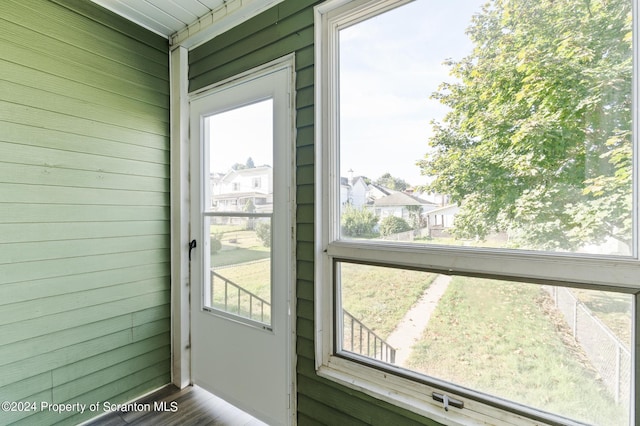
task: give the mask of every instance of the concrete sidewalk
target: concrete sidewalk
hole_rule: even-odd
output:
[[[452,278],[446,275],[438,275],[414,306],[410,309],[396,328],[386,340],[388,344],[396,349],[395,364],[399,366],[405,366],[406,361],[411,353],[413,345],[418,341],[426,327],[432,314],[440,299],[444,294]]]

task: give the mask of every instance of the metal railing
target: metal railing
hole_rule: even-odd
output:
[[[265,323],[265,317],[269,320],[271,313],[271,306],[269,302],[242,287],[221,275],[211,270],[211,292],[212,302],[215,307],[229,313],[233,313],[243,317]],[[223,282],[223,289],[216,291],[216,277]]]
[[[396,349],[391,346],[382,338],[347,311],[343,309],[343,349],[362,355],[389,363],[395,363]]]

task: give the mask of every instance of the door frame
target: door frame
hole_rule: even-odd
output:
[[[189,256],[189,242],[198,236],[192,235],[191,218],[192,208],[190,196],[190,183],[192,166],[190,162],[191,152],[195,143],[199,146],[200,141],[190,141],[190,101],[222,86],[253,79],[259,74],[286,68],[290,76],[288,97],[289,101],[290,165],[289,189],[288,193],[290,225],[290,266],[288,285],[288,305],[287,338],[288,368],[290,377],[289,418],[291,426],[297,424],[296,337],[296,240],[296,165],[295,53],[292,53],[192,92],[188,92],[188,49],[178,46],[171,53],[171,149],[170,162],[171,174],[171,301],[172,383],[181,389],[193,383],[191,364],[191,309],[198,309],[190,304],[191,278]],[[194,250],[201,249],[197,245]]]

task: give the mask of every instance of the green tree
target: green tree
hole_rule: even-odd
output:
[[[378,219],[370,209],[358,209],[350,205],[346,205],[341,216],[341,226],[343,235],[354,237],[366,237],[374,235],[374,228],[378,221]]]
[[[430,141],[431,151],[418,163],[424,175],[435,177],[428,190],[449,194],[462,208],[456,217],[454,234],[460,237],[484,237],[491,231],[506,231],[518,246],[548,249],[574,249],[587,242],[598,243],[611,236],[628,243],[631,237],[631,126],[632,90],[631,0],[490,0],[474,18],[467,32],[474,46],[473,51],[460,61],[447,61],[455,83],[443,83],[433,97],[451,109],[442,122],[433,122],[434,134]]]
[[[399,191],[403,191],[409,188],[410,185],[407,182],[400,178],[396,178],[387,172],[378,178],[375,183],[381,186],[394,190]]]
[[[210,248],[211,254],[215,254],[222,249],[222,233],[215,233],[210,235]]]
[[[243,170],[247,169],[254,168],[256,167],[252,157],[248,157],[245,163],[240,163],[236,162],[230,167],[234,170]]]
[[[418,229],[422,228],[427,225],[425,220],[422,215],[423,211],[422,207],[418,205],[408,205],[404,207],[407,211],[409,216],[409,223],[412,229]]]
[[[383,236],[388,236],[390,235],[408,231],[412,229],[410,225],[402,218],[394,216],[386,216],[380,223],[380,234]]]
[[[271,247],[271,227],[269,222],[259,221],[255,226],[255,231],[258,237],[262,242],[264,247]]]
[[[252,199],[248,199],[245,204],[243,208],[243,211],[250,213],[255,213],[256,209],[254,203]],[[255,218],[251,217],[249,217],[248,219],[247,217],[247,221],[246,230],[250,230],[254,229],[255,223]]]

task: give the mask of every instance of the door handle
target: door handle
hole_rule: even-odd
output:
[[[189,244],[189,261],[191,261],[191,253],[193,249],[197,246],[196,240],[194,238]]]

